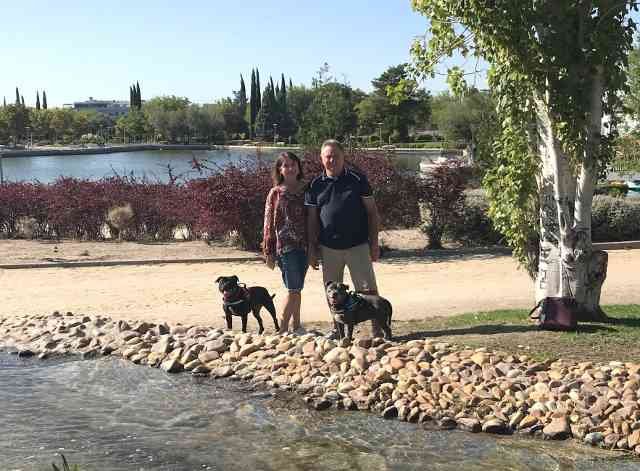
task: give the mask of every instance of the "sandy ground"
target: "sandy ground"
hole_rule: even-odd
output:
[[[261,285],[278,294],[275,299],[278,308],[286,295],[278,270],[271,271],[262,263],[249,261],[237,263],[170,264],[166,265],[0,270],[1,317],[25,313],[46,314],[55,311],[108,315],[116,318],[176,322],[191,324],[223,325],[221,299],[213,282],[217,276],[235,274],[248,285]],[[389,298],[394,307],[394,319],[405,320],[452,315],[472,311],[532,307],[533,286],[527,275],[518,269],[509,255],[468,255],[451,256],[402,257],[387,259],[375,265],[381,294]],[[603,290],[602,304],[640,303],[640,250],[609,251],[609,274]],[[320,271],[309,271],[303,296],[302,321],[328,321],[328,311],[324,299]],[[18,258],[26,262],[40,258],[33,244],[45,244],[34,242],[0,241],[0,263],[12,263]],[[106,246],[80,244],[82,250],[90,250],[88,258],[122,258],[122,253],[108,255]],[[164,250],[175,250],[184,259],[188,245],[170,244]],[[74,253],[79,248],[62,244],[56,256],[67,250]],[[197,250],[210,252],[211,248],[202,243],[193,243]],[[249,329],[255,328],[255,321],[249,320]],[[147,256],[154,258],[158,254],[149,252]],[[264,327],[272,328],[270,319]]]

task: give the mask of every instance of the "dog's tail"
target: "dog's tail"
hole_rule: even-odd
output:
[[[275,293],[271,295],[271,299],[274,299],[276,295]]]

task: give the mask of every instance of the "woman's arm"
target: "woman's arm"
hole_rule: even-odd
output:
[[[267,259],[267,263],[269,266],[269,260],[274,260],[276,253],[276,236],[274,223],[275,203],[277,198],[275,189],[272,188],[267,197],[265,205],[265,211],[263,229],[263,253]]]

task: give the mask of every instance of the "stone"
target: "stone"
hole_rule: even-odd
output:
[[[457,419],[457,424],[459,429],[469,432],[473,433],[477,433],[481,431],[482,427],[480,423],[477,419],[471,418],[463,417]]]
[[[391,406],[386,408],[382,411],[381,416],[385,419],[390,419],[397,418],[398,416],[398,410],[396,406]]]
[[[565,416],[560,416],[558,417],[553,417],[550,423],[543,428],[543,433],[546,438],[554,440],[563,440],[568,438],[572,436],[571,430],[569,422]]]
[[[498,419],[490,419],[482,424],[482,431],[487,433],[500,434],[505,433],[506,429],[506,425],[502,420]]]
[[[177,373],[182,371],[183,369],[183,365],[176,359],[168,359],[161,363],[161,364],[160,368],[166,372],[169,373]]]

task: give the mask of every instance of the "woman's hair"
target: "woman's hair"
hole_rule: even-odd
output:
[[[284,179],[280,171],[281,168],[284,162],[285,158],[292,160],[297,163],[299,171],[297,178],[299,180],[303,180],[303,174],[302,165],[301,161],[297,155],[292,152],[287,151],[280,154],[274,163],[272,170],[272,179],[274,185],[278,185],[282,183]]]

